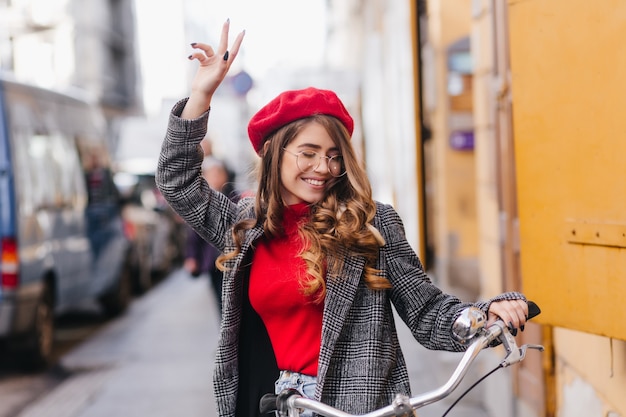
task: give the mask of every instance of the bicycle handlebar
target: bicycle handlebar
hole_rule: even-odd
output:
[[[506,367],[522,361],[525,357],[527,349],[535,349],[543,351],[543,346],[528,344],[518,347],[514,337],[502,320],[497,320],[494,324],[482,329],[479,334],[472,338],[468,347],[452,375],[444,385],[432,391],[412,397],[397,395],[392,404],[358,417],[389,417],[407,414],[411,415],[413,411],[440,400],[446,397],[456,389],[479,353],[497,339],[500,340],[507,353],[499,366]],[[277,394],[266,394],[260,401],[260,410],[262,414],[278,410],[279,416],[294,417],[299,415],[298,409],[307,409],[327,417],[357,417],[312,399],[304,398],[297,390],[289,389]],[[528,300],[529,313],[528,320],[536,316],[542,312],[534,302]]]

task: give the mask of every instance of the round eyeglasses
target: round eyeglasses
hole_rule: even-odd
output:
[[[329,156],[321,155],[314,151],[306,150],[295,153],[283,148],[283,150],[296,157],[296,164],[299,170],[303,173],[311,172],[319,167],[322,158],[326,159],[328,171],[333,177],[340,177],[346,174],[345,168],[343,162],[343,157],[340,155]]]

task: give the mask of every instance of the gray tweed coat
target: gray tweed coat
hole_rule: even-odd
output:
[[[469,305],[450,295],[445,294],[433,284],[425,273],[419,259],[407,241],[401,218],[391,206],[377,203],[377,213],[372,224],[381,232],[386,243],[380,250],[377,266],[391,282],[393,288],[385,291],[374,291],[367,289],[362,279],[365,260],[345,250],[342,281],[328,280],[324,310],[316,398],[350,413],[362,414],[389,404],[397,393],[410,394],[409,378],[396,332],[392,305],[420,343],[430,349],[461,351],[465,348],[451,338],[451,325],[462,309]],[[243,198],[237,205],[224,195],[210,189],[200,175],[202,156],[198,145],[206,133],[208,112],[193,121],[178,118],[186,101],[182,100],[173,108],[161,153],[156,177],[158,187],[171,206],[202,236],[222,251],[230,251],[233,247],[230,229],[237,220],[254,217],[252,198]],[[255,354],[265,349],[259,344],[268,343],[266,337],[253,339],[251,348],[249,338],[242,342],[249,327],[244,318],[247,295],[245,287],[255,242],[263,233],[261,226],[247,232],[241,253],[230,264],[223,281],[223,313],[214,374],[214,391],[220,416],[249,415],[258,407],[258,392],[246,386],[247,382],[260,378],[256,371],[241,371],[242,353]],[[505,293],[493,299],[474,304],[485,311],[497,299],[524,299],[520,293]],[[242,407],[242,389],[248,393],[249,411],[235,410]],[[261,368],[268,364],[260,363],[273,358],[255,358]],[[266,383],[264,389],[274,390]]]

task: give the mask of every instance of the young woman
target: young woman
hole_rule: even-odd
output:
[[[224,270],[223,315],[214,376],[215,396],[220,417],[258,415],[258,400],[263,394],[288,387],[351,413],[363,414],[390,403],[397,393],[410,394],[409,378],[396,333],[392,305],[420,343],[429,348],[456,351],[465,349],[451,338],[451,325],[460,312],[469,305],[434,287],[406,239],[402,221],[391,206],[373,201],[368,179],[356,156],[350,141],[354,122],[337,96],[332,91],[310,88],[282,93],[253,116],[247,128],[252,145],[260,157],[257,197],[242,198],[237,204],[209,187],[201,175],[202,154],[198,146],[206,132],[211,98],[238,53],[244,34],[239,34],[227,52],[229,22],[225,22],[217,51],[207,44],[192,44],[196,51],[189,58],[200,62],[188,99],[180,101],[172,111],[158,167],[157,180],[159,188],[171,205],[197,232],[225,253],[219,260]],[[477,304],[492,321],[499,317],[515,328],[523,327],[528,310],[523,294],[507,293]]]

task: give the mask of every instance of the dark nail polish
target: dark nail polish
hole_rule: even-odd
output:
[[[229,56],[229,51],[226,51],[223,57],[223,60],[226,61],[228,60]]]
[[[193,57],[194,56],[190,55],[188,57],[189,60],[193,59]]]
[[[522,332],[524,331],[525,327],[524,325],[521,325],[520,328]]]
[[[197,44],[198,43],[194,42],[190,44],[192,45],[190,46],[195,47]]]

